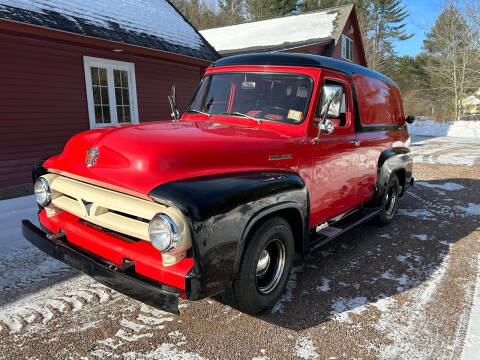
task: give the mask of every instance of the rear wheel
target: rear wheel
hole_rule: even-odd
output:
[[[381,225],[385,225],[391,222],[396,212],[399,197],[400,193],[400,185],[398,177],[396,174],[392,174],[389,180],[381,199],[380,207],[381,209],[377,222]]]
[[[294,257],[294,239],[292,231],[287,221],[280,217],[274,217],[264,222],[252,233],[243,255],[237,276],[225,294],[226,301],[234,307],[246,313],[257,314],[269,309],[275,305],[285,287],[290,275]]]

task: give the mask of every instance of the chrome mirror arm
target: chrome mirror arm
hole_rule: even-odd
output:
[[[322,122],[319,124],[318,129],[319,130],[317,135],[314,139],[315,144],[318,144],[320,137],[321,134],[327,134],[327,135],[332,133],[334,129],[333,123],[327,118],[330,107],[333,102],[340,93],[340,91],[337,91],[330,99],[327,103],[325,110],[323,115]]]

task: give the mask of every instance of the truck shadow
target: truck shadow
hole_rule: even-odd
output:
[[[380,228],[371,222],[347,233],[322,249],[308,256],[301,266],[295,268],[283,296],[271,312],[260,316],[262,320],[283,327],[295,330],[304,330],[332,320],[351,322],[350,314],[363,312],[368,305],[381,306],[383,300],[415,288],[430,280],[435,271],[443,266],[450,246],[480,228],[479,204],[480,204],[479,180],[463,179],[442,179],[428,182],[409,190],[402,200],[396,217],[391,224]],[[448,182],[464,186],[458,190],[449,190]]]

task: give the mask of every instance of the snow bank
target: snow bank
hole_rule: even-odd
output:
[[[480,139],[480,121],[459,121],[447,123],[438,123],[431,120],[427,120],[425,121],[416,121],[408,126],[410,134],[414,135],[438,137],[447,136],[451,137],[472,138]]]

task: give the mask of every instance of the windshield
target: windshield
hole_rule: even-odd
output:
[[[264,120],[295,124],[303,122],[306,116],[314,82],[310,77],[303,75],[276,73],[220,73],[204,76],[190,105],[185,113],[205,113],[209,115],[226,115],[241,116]]]

